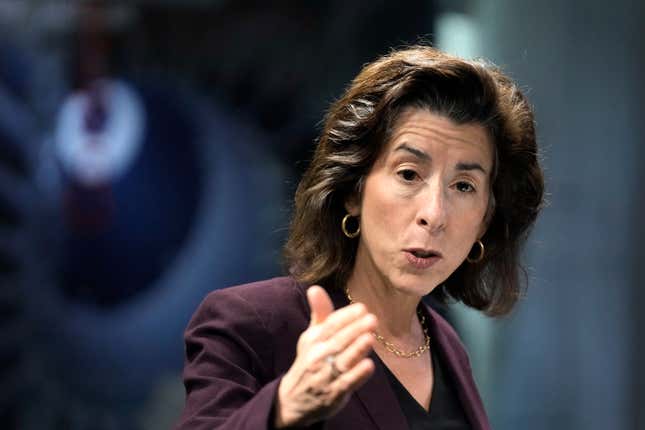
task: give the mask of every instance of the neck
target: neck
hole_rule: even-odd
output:
[[[358,264],[358,257],[357,263],[347,282],[346,287],[354,302],[361,302],[378,318],[379,324],[377,331],[381,336],[395,340],[399,339],[405,343],[418,344],[419,339],[423,339],[423,333],[418,320],[417,310],[421,297],[401,291],[393,286],[374,271],[363,270],[364,265]]]

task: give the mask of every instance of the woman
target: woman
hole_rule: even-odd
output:
[[[453,298],[495,317],[509,312],[519,296],[520,286],[518,253],[542,205],[543,177],[538,161],[532,110],[515,84],[487,63],[461,60],[426,46],[397,50],[366,66],[339,100],[331,106],[311,164],[296,192],[295,209],[285,253],[290,276],[217,291],[206,297],[187,328],[184,378],[188,398],[179,429],[255,429],[297,427],[340,429],[489,429],[489,423],[473,380],[466,352],[450,325],[420,299],[431,292],[439,299]]]

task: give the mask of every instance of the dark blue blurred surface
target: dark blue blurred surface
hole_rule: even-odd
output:
[[[66,230],[62,265],[59,283],[67,298],[104,307],[114,306],[127,301],[134,295],[151,287],[178,254],[194,221],[202,189],[202,170],[198,158],[197,139],[199,124],[187,103],[167,89],[142,86],[138,88],[146,111],[146,126],[143,146],[134,163],[123,176],[111,182],[95,186],[88,186],[67,174],[63,180],[63,206]]]

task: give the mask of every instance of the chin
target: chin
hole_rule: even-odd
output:
[[[421,297],[431,293],[442,282],[436,282],[438,280],[407,273],[398,277],[392,284],[399,291]]]

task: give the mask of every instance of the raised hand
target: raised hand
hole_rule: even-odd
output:
[[[306,292],[311,311],[310,326],[302,333],[298,341],[296,359],[280,383],[275,409],[275,428],[307,425],[331,417],[345,405],[352,393],[362,385],[374,372],[374,363],[367,356],[371,350],[374,339],[372,333],[376,328],[378,319],[372,314],[368,313],[366,307],[358,302],[335,311],[332,302],[324,289],[318,286],[312,286]]]

